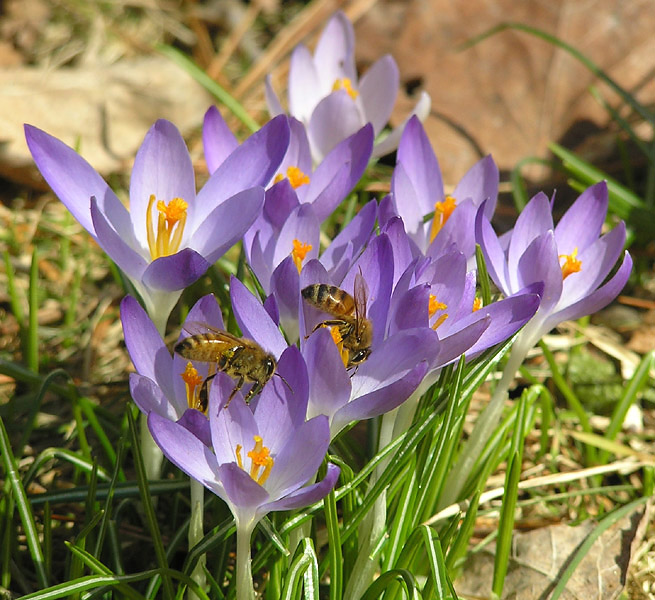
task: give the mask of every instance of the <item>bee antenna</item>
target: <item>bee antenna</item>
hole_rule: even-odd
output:
[[[293,394],[294,392],[290,385],[289,384],[283,376],[277,372],[275,372],[274,375],[278,376],[284,383]]]

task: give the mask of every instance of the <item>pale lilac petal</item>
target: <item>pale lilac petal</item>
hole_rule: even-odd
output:
[[[131,397],[142,413],[146,414],[153,412],[167,419],[174,421],[178,420],[183,413],[188,408],[185,402],[174,402],[178,399],[175,396],[167,397],[160,386],[152,380],[137,373],[130,373],[129,378],[129,384]]]
[[[309,417],[321,414],[332,416],[335,412],[349,401],[351,388],[350,378],[345,368],[338,350],[329,331],[325,328],[321,327],[310,335],[305,344],[303,351],[309,374],[309,392],[310,404],[308,415]]]
[[[265,77],[265,96],[269,113],[272,118],[281,114],[284,114],[284,110],[279,100],[279,99],[272,86],[271,77],[270,74]]]
[[[278,230],[282,228],[287,219],[294,209],[300,205],[297,194],[287,178],[285,178],[268,189],[266,191],[263,212],[265,219],[274,227]],[[264,243],[265,238],[260,234],[261,243]]]
[[[598,239],[607,213],[608,205],[608,191],[606,182],[602,181],[584,190],[584,191],[562,217],[555,228],[555,237],[559,254],[569,255],[577,248],[582,251]]]
[[[372,153],[373,157],[381,157],[395,150],[398,146],[405,128],[410,120],[415,117],[422,122],[428,117],[431,107],[431,99],[428,93],[423,90],[414,108],[410,114],[400,125],[395,128],[383,139],[375,145]]]
[[[470,198],[477,209],[486,200],[484,211],[488,219],[492,219],[496,206],[498,194],[499,178],[499,173],[498,168],[490,154],[474,164],[462,178],[454,190],[453,195],[458,204],[469,198]]]
[[[484,212],[484,208],[480,208],[476,216],[476,242],[480,244],[484,257],[487,271],[491,279],[507,297],[517,290],[512,290],[510,281],[510,277],[506,257],[498,238]]]
[[[357,132],[366,122],[357,105],[344,89],[340,89],[323,98],[317,105],[311,116],[307,129],[313,156],[316,162],[320,162],[337,144],[347,137]]]
[[[297,240],[304,244],[308,244],[312,246],[305,258],[305,261],[318,257],[319,244],[320,240],[320,224],[315,214],[311,204],[300,204],[289,216],[283,226],[279,234],[272,259],[273,265],[278,266],[293,250],[293,241]]]
[[[238,466],[236,463],[227,463],[219,466],[217,472],[226,494],[226,501],[234,507],[239,509],[254,510],[268,501],[270,497],[266,490],[251,478],[249,474]]]
[[[321,91],[324,95],[329,91],[336,80],[345,77],[351,79],[352,83],[356,85],[356,73],[354,59],[355,36],[352,24],[343,12],[339,11],[329,20],[321,35],[314,52],[314,62],[321,81]]]
[[[421,362],[401,377],[385,386],[376,388],[367,394],[357,397],[338,411],[332,419],[331,430],[333,437],[350,422],[375,417],[395,409],[407,399],[418,387],[427,371],[427,362]]]
[[[120,204],[120,202],[108,185],[89,163],[82,158],[71,148],[56,138],[33,126],[25,124],[24,129],[27,144],[36,165],[46,181],[79,223],[96,239],[96,233],[92,221],[90,209],[91,197],[101,198],[110,197],[112,202]]]
[[[130,183],[130,209],[135,235],[142,247],[147,249],[147,225],[149,220],[147,212],[150,196],[154,195],[156,201],[162,201],[167,204],[174,198],[181,198],[189,204],[188,210],[192,218],[195,195],[195,176],[187,147],[178,129],[168,121],[160,119],[151,127],[137,153],[132,171]],[[151,208],[150,222],[156,225],[158,217],[156,203]],[[185,243],[187,236],[185,235],[182,242]]]
[[[264,190],[260,187],[254,187],[240,192],[222,202],[207,215],[194,233],[191,242],[193,249],[206,258],[209,263],[213,263],[217,260],[238,241],[239,241],[258,216],[264,201]]]
[[[430,291],[430,286],[427,284],[422,284],[412,288],[404,293],[400,298],[394,298],[392,302],[388,326],[388,335],[392,335],[403,329],[411,329],[419,327],[429,327],[428,310]]]
[[[273,499],[281,498],[303,485],[316,474],[324,458],[330,442],[330,430],[327,416],[320,415],[300,425],[282,448],[275,458],[275,463],[265,487]]]
[[[475,253],[475,230],[476,208],[472,200],[469,198],[457,205],[454,211],[443,226],[429,246],[426,254],[435,258],[439,256],[455,247],[462,252],[465,257],[473,257]]]
[[[270,280],[270,287],[277,300],[277,305],[279,312],[278,317],[287,338],[290,342],[295,342],[299,337],[299,327],[298,323],[300,302],[301,302],[299,277],[299,274],[291,256],[287,256],[275,269]]]
[[[156,382],[168,398],[174,398],[174,389],[171,370],[172,360],[171,355],[155,326],[136,299],[128,295],[121,301],[120,313],[126,347],[133,363],[138,373]]]
[[[323,95],[320,85],[320,77],[315,67],[313,58],[307,47],[301,44],[295,47],[291,54],[289,68],[288,94],[289,114],[307,124],[315,107]]]
[[[234,313],[238,324],[245,337],[255,340],[266,350],[272,353],[278,359],[287,347],[286,341],[258,299],[248,290],[244,284],[232,276],[230,284],[230,294]]]
[[[259,434],[257,424],[251,409],[246,404],[241,394],[237,393],[230,402],[228,408],[224,408],[228,397],[234,388],[236,382],[224,373],[219,373],[212,382],[209,401],[209,420],[213,449],[218,463],[222,464],[236,461],[236,452],[237,446],[241,446],[242,457],[243,461],[254,445],[254,436]]]
[[[491,318],[485,314],[481,314],[477,320],[462,327],[457,331],[450,333],[448,336],[440,338],[440,351],[437,358],[431,366],[434,368],[439,368],[449,363],[456,361],[472,347],[491,324]]]
[[[311,179],[307,193],[307,199],[313,198],[313,207],[319,221],[325,220],[351,191],[360,179],[366,168],[371,154],[373,142],[373,132],[371,126],[367,124],[356,133],[336,145],[318,166]]]
[[[285,496],[279,500],[263,505],[257,513],[262,514],[273,511],[291,510],[311,505],[325,497],[335,486],[340,473],[340,468],[328,462],[326,476],[322,481],[299,489]]]
[[[164,454],[171,462],[188,475],[197,480],[217,494],[222,495],[222,486],[215,480],[218,467],[214,454],[200,439],[181,425],[152,412],[148,416],[148,427],[156,443],[162,450]]]
[[[549,230],[535,239],[524,252],[518,264],[518,279],[513,291],[522,289],[531,284],[539,282],[544,282],[544,289],[540,307],[542,313],[549,313],[558,302],[562,293],[562,273],[557,254],[553,231]]]
[[[205,114],[203,125],[202,134],[204,153],[208,169],[210,174],[214,172],[232,152],[236,149],[239,144],[237,139],[227,125],[220,112],[216,106],[211,106]]]
[[[205,445],[209,447],[211,446],[211,437],[209,421],[205,415],[196,409],[186,409],[182,416],[177,422],[194,435]]]
[[[547,197],[543,192],[538,192],[528,203],[518,217],[510,241],[507,257],[509,272],[511,274],[517,271],[519,260],[526,249],[533,241],[537,237],[547,231],[553,229],[553,223],[550,202]]]
[[[385,55],[371,66],[362,77],[359,83],[359,91],[366,118],[372,125],[376,136],[380,133],[389,120],[399,90],[399,74],[398,67],[394,59],[389,55]]]
[[[225,329],[221,310],[213,294],[207,294],[199,299],[193,306],[185,319],[185,323],[197,322],[204,323],[218,329]]]
[[[302,122],[289,116],[290,138],[287,152],[279,168],[280,173],[286,177],[287,173],[287,168],[291,166],[298,168],[307,175],[311,175],[312,169],[312,160],[310,146],[305,127]],[[306,192],[310,186],[306,184],[299,187],[296,191],[299,195]],[[310,177],[310,185],[313,177]]]
[[[184,289],[199,279],[212,264],[191,248],[185,248],[175,254],[158,258],[149,264],[142,275],[142,281],[147,287],[172,292]]]
[[[381,231],[387,234],[391,243],[393,249],[394,269],[394,286],[402,274],[413,260],[413,249],[404,228],[404,222],[400,217],[394,217],[384,226]]]

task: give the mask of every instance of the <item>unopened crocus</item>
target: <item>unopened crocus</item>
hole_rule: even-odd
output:
[[[337,12],[330,20],[321,34],[313,55],[306,46],[301,44],[294,49],[290,60],[288,87],[288,114],[300,120],[307,128],[312,154],[316,163],[320,162],[324,156],[341,141],[355,132],[367,123],[371,123],[376,137],[387,124],[396,100],[399,86],[398,66],[389,54],[375,62],[362,77],[358,79],[355,63],[355,37],[352,25],[343,12]],[[373,152],[374,156],[380,156],[395,149],[402,130],[402,125],[376,146]],[[266,84],[266,95],[269,111],[274,116],[285,112],[268,78]],[[424,119],[430,110],[430,97],[424,92],[413,112]]]
[[[162,333],[168,317],[182,290],[196,280],[244,234],[260,212],[264,196],[263,188],[275,173],[285,153],[289,137],[287,119],[282,117],[270,122],[233,151],[196,195],[194,171],[186,145],[176,126],[165,120],[158,120],[148,132],[136,156],[131,178],[129,211],[121,202],[101,176],[76,152],[59,140],[29,124],[25,126],[26,140],[37,167],[57,195],[75,217],[127,276],[144,302],[149,314]]]
[[[484,157],[464,175],[451,194],[445,194],[442,176],[437,158],[421,123],[416,117],[411,117],[404,130],[397,151],[397,162],[392,176],[391,193],[381,204],[381,219],[384,223],[394,215],[401,216],[408,235],[412,241],[415,255],[428,255],[436,257],[448,250],[453,243],[471,261],[475,251],[475,217],[478,207],[484,203],[484,213],[489,219],[493,215],[497,200],[499,180],[499,172],[491,156]]]
[[[326,475],[321,481],[308,485],[315,477],[324,459],[330,440],[328,418],[322,415],[306,421],[307,389],[294,388],[291,394],[280,381],[277,386],[266,386],[259,397],[254,411],[247,405],[239,391],[225,409],[226,400],[231,393],[233,382],[226,374],[219,373],[211,389],[209,400],[209,423],[211,443],[207,444],[190,430],[153,412],[149,417],[149,427],[155,440],[172,463],[224,500],[234,515],[237,534],[237,598],[254,598],[250,560],[250,538],[255,525],[269,512],[301,508],[322,499],[335,486],[339,473],[339,468],[329,463]],[[290,347],[286,353],[302,363],[297,348]]]
[[[521,331],[513,346],[501,379],[487,408],[480,416],[456,468],[450,476],[443,505],[457,498],[478,456],[497,424],[508,388],[518,368],[529,351],[543,335],[564,320],[576,319],[600,310],[617,296],[627,281],[632,267],[631,256],[624,250],[625,226],[622,221],[608,233],[601,235],[608,208],[608,189],[604,181],[586,189],[566,212],[557,225],[553,226],[552,203],[542,192],[532,198],[519,216],[513,230],[499,240],[481,207],[476,218],[476,237],[482,248],[490,276],[504,294],[509,295],[536,282],[542,282],[544,286],[539,310]],[[623,259],[612,276],[609,275],[623,255]]]

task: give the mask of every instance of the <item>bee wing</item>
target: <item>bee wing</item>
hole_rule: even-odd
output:
[[[358,329],[360,321],[366,318],[368,294],[368,289],[366,283],[360,269],[360,272],[356,274],[354,282],[354,298],[356,322],[358,323]]]

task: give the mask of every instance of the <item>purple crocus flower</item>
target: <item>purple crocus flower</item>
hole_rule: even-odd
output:
[[[305,45],[301,44],[295,48],[291,56],[288,86],[288,114],[300,120],[307,128],[312,154],[317,163],[342,140],[357,131],[366,123],[371,123],[376,137],[388,122],[396,100],[399,84],[398,66],[390,55],[384,56],[371,66],[362,78],[358,80],[355,65],[355,40],[353,26],[343,12],[337,12],[330,20],[321,34],[313,56]],[[403,126],[395,130],[374,149],[373,156],[380,156],[395,149]],[[266,83],[266,96],[271,115],[283,114],[284,110],[272,87],[269,76]],[[424,119],[430,110],[430,97],[424,92],[413,112]]]
[[[413,254],[437,256],[448,250],[454,242],[469,260],[474,256],[475,249],[474,226],[477,207],[486,201],[484,210],[486,217],[491,218],[496,206],[500,173],[491,156],[484,157],[466,173],[450,195],[445,194],[440,167],[421,122],[415,117],[411,117],[403,132],[398,149],[396,166],[392,175],[391,194],[380,204],[381,220],[385,222],[394,215],[402,217],[407,232],[414,246]],[[426,221],[425,216],[434,213],[430,220]]]
[[[101,176],[81,157],[61,141],[30,125],[25,126],[26,141],[37,166],[56,194],[94,239],[125,273],[143,299],[149,313],[161,331],[182,290],[196,280],[244,234],[260,212],[264,196],[263,188],[275,173],[285,153],[289,137],[287,118],[281,117],[271,121],[232,152],[196,196],[194,173],[187,148],[178,130],[168,121],[158,120],[148,132],[136,156],[131,178],[129,212]]]
[[[532,198],[519,216],[513,231],[503,237],[502,243],[493,231],[483,208],[479,209],[476,224],[476,236],[482,248],[490,276],[505,295],[511,295],[531,284],[542,281],[544,289],[539,310],[521,336],[528,349],[551,329],[564,320],[575,319],[598,311],[614,299],[626,283],[632,268],[632,258],[623,249],[625,241],[625,224],[622,222],[605,235],[600,236],[608,206],[608,190],[605,182],[601,182],[586,189],[566,212],[554,228],[552,217],[552,204],[542,192]],[[614,275],[605,281],[623,253],[624,259]]]

